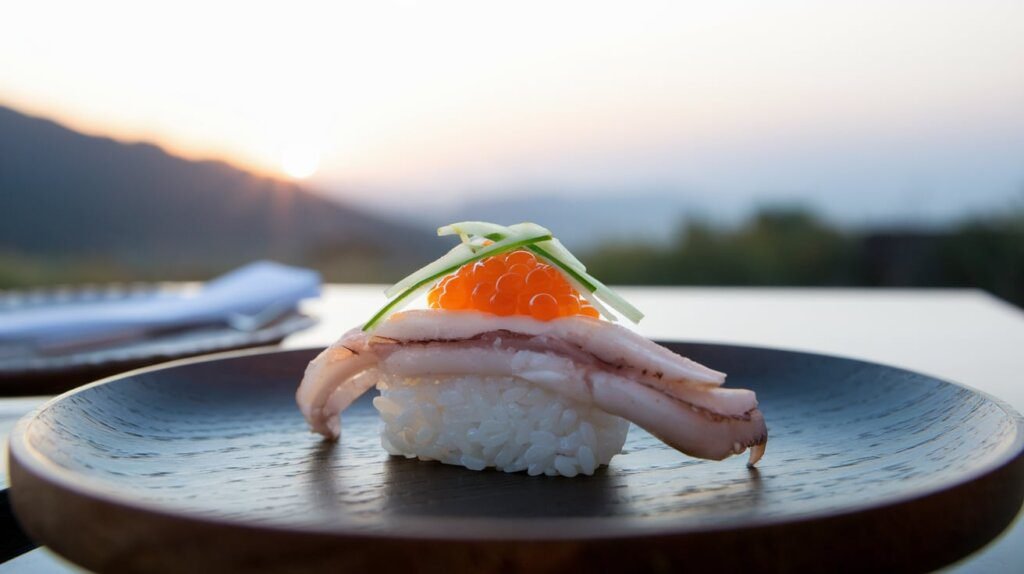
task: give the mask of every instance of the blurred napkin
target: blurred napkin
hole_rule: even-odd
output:
[[[160,294],[150,298],[65,305],[55,308],[32,308],[0,314],[0,343],[16,343],[45,348],[57,348],[86,342],[129,339],[160,331],[244,319],[261,313],[294,309],[300,300],[318,296],[320,291],[320,275],[315,271],[287,266],[267,261],[261,261],[247,265],[208,282],[198,292],[183,294]]]

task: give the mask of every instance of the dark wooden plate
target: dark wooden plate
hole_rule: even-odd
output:
[[[930,570],[966,555],[997,535],[1015,515],[1024,497],[1024,436],[1021,417],[998,401],[977,392],[923,375],[870,363],[811,354],[732,346],[678,343],[668,347],[729,373],[731,386],[756,389],[771,432],[767,453],[757,470],[747,470],[742,456],[718,463],[689,459],[633,427],[624,453],[594,476],[569,479],[480,471],[388,457],[378,444],[376,414],[366,397],[345,414],[342,442],[330,444],[309,433],[292,397],[304,366],[317,350],[282,351],[186,361],[129,374],[66,393],[19,423],[10,441],[11,497],[17,515],[33,538],[80,565],[100,571],[277,571],[319,569],[336,571],[455,572],[504,571],[567,572],[581,569],[674,572],[686,568],[764,571]]]

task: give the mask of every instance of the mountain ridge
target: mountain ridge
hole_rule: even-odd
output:
[[[306,189],[297,184],[257,175],[217,160],[188,160],[172,155],[153,143],[143,142],[123,143],[108,137],[81,134],[48,119],[32,117],[0,105],[0,251],[55,261],[82,259],[107,261],[151,275],[163,268],[171,278],[184,270],[217,270],[258,258],[271,258],[296,264],[342,266],[350,259],[358,269],[375,268],[367,279],[389,276],[428,257],[425,231],[355,209]]]

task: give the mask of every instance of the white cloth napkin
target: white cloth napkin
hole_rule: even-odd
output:
[[[140,335],[156,330],[178,328],[229,320],[231,316],[256,314],[271,307],[295,307],[301,299],[318,296],[320,291],[320,275],[315,271],[287,266],[267,261],[260,261],[245,266],[208,282],[198,292],[187,294],[161,294],[155,297],[120,301],[106,301],[19,310],[0,314],[0,342],[16,342],[44,346],[97,337],[124,337],[136,333]]]

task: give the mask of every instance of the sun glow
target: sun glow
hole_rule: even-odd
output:
[[[190,159],[222,159],[260,174],[292,179],[314,178],[321,189],[348,189],[373,200],[385,193],[401,200],[408,189],[440,190],[451,199],[487,190],[503,193],[522,188],[620,189],[653,186],[744,193],[751,189],[815,189],[846,184],[850,190],[948,187],[961,176],[966,191],[978,188],[978,173],[993,174],[989,189],[1019,189],[1020,161],[1010,152],[1021,142],[1024,38],[1019,32],[1024,3],[1001,0],[830,3],[796,0],[779,2],[693,3],[650,0],[631,5],[573,0],[555,3],[527,0],[507,10],[468,0],[366,2],[306,0],[291,3],[159,2],[159,19],[150,2],[38,0],[7,5],[0,20],[0,105],[60,121],[75,130],[130,141],[151,141]],[[967,153],[987,163],[948,161]]]
[[[321,158],[321,152],[317,147],[307,144],[300,143],[298,144],[289,144],[282,150],[280,164],[284,173],[294,179],[305,179],[315,174],[319,166]]]

